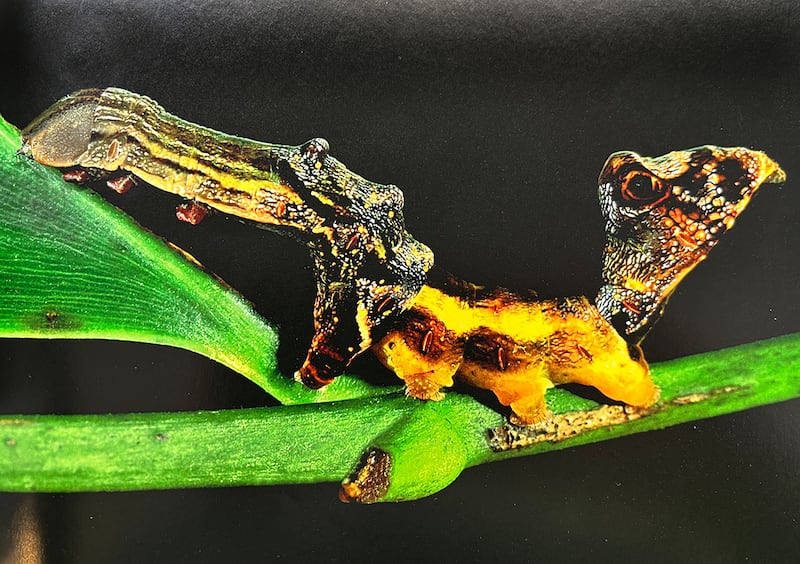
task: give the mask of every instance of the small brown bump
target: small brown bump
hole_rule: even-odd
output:
[[[69,182],[82,183],[87,181],[91,178],[89,172],[83,169],[73,169],[75,170],[66,171],[62,173],[62,180]]]
[[[499,369],[505,371],[508,366],[508,361],[507,354],[504,348],[501,345],[497,350],[497,362]]]
[[[433,342],[434,334],[433,330],[428,330],[422,338],[420,346],[420,350],[423,355],[427,355],[430,350],[431,346]]]
[[[286,203],[282,200],[277,202],[275,209],[275,215],[277,218],[281,218],[285,217],[287,210]]]
[[[118,140],[114,139],[109,145],[107,153],[107,160],[112,161],[116,160],[119,155],[119,149],[120,145]]]
[[[107,187],[116,192],[120,194],[123,194],[130,190],[135,184],[133,178],[129,175],[125,175],[120,177],[108,180],[106,182]]]
[[[207,214],[208,211],[206,207],[194,201],[189,201],[183,203],[176,207],[176,216],[178,220],[188,223],[192,225],[196,225],[202,221]]]

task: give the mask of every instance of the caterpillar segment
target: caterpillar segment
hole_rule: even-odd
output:
[[[659,391],[650,378],[649,369],[639,346],[626,342],[585,297],[548,300],[538,300],[499,289],[487,291],[445,276],[441,281],[430,281],[422,290],[407,313],[397,318],[392,328],[374,347],[377,358],[406,383],[407,394],[420,399],[438,400],[443,397],[442,390],[453,385],[455,377],[472,386],[492,391],[500,403],[512,409],[512,423],[527,425],[543,422],[550,415],[544,401],[546,389],[558,384],[577,383],[595,387],[608,397],[635,406],[650,406],[658,399]]]

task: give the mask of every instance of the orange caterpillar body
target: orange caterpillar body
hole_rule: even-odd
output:
[[[407,394],[420,399],[437,400],[443,397],[442,388],[452,386],[456,375],[469,385],[493,391],[500,403],[512,408],[512,422],[519,424],[535,424],[547,418],[544,392],[555,384],[578,383],[595,387],[608,397],[634,406],[647,407],[657,400],[659,391],[650,378],[648,366],[638,345],[627,343],[585,297],[538,301],[524,298],[502,290],[481,294],[481,288],[450,280],[442,284],[424,286],[411,308],[373,349],[380,360],[406,383]]]

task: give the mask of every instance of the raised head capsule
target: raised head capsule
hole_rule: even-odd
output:
[[[79,165],[81,156],[87,151],[91,137],[95,116],[95,111],[98,107],[102,90],[98,89],[88,89],[71,94],[58,101],[23,130],[21,134],[23,144],[21,152],[32,156],[36,161],[49,166],[64,168]]]

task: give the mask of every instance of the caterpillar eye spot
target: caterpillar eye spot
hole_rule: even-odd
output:
[[[652,192],[652,178],[646,176],[641,174],[638,174],[629,180],[626,186],[626,195],[632,199],[639,200],[647,199]]]
[[[620,194],[622,198],[625,202],[640,206],[651,205],[665,199],[668,195],[668,190],[662,181],[648,174],[637,171],[628,174],[622,182]]]

